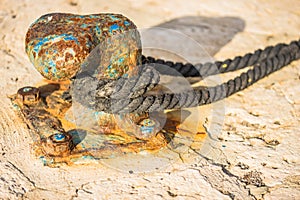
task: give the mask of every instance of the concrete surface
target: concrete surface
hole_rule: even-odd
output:
[[[179,153],[180,159],[170,161],[170,165],[162,170],[139,173],[113,169],[110,165],[94,164],[54,168],[44,167],[41,162],[34,157],[31,151],[31,134],[24,123],[18,118],[6,96],[15,93],[20,86],[33,85],[41,80],[41,76],[35,70],[24,52],[24,39],[28,26],[38,17],[49,12],[93,13],[106,12],[122,13],[134,21],[139,28],[160,27],[176,30],[182,41],[193,41],[182,45],[179,39],[174,41],[174,35],[159,32],[155,35],[145,33],[144,44],[148,49],[146,53],[167,58],[197,62],[205,60],[230,58],[273,44],[299,39],[300,25],[300,2],[296,0],[281,1],[277,0],[270,1],[260,0],[251,1],[237,0],[224,1],[196,0],[185,1],[177,0],[160,1],[156,0],[115,0],[111,1],[97,0],[39,0],[0,0],[0,7],[0,119],[0,199],[300,199],[300,161],[299,157],[300,115],[300,62],[298,61],[273,74],[249,88],[221,102],[200,108],[204,115],[207,131],[214,137],[214,142],[206,146],[196,145],[190,147],[187,152]],[[238,74],[233,73],[218,79],[225,79]],[[195,42],[201,46],[197,52],[194,48]],[[205,116],[207,109],[210,114]]]

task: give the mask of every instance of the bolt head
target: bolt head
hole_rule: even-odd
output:
[[[66,133],[59,132],[50,136],[42,143],[43,149],[43,151],[47,154],[51,156],[56,156],[60,157],[69,155],[73,147],[72,137],[70,134]]]
[[[58,142],[56,143],[65,142],[67,140],[67,136],[66,138],[65,134],[61,133],[57,133],[53,135],[52,136],[51,138],[53,142]]]
[[[157,132],[158,122],[157,122],[154,120],[149,118],[145,118],[147,119],[144,119],[138,123],[138,127],[141,129],[139,130],[140,134],[144,137],[142,138],[149,138],[151,137]]]
[[[36,103],[39,99],[39,89],[35,87],[29,86],[21,88],[20,88],[17,93],[17,99],[19,100],[24,104],[29,104]]]

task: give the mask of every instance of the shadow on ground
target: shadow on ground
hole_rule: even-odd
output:
[[[215,17],[193,16],[184,16],[186,17],[177,18],[157,25],[146,30],[142,30],[142,35],[143,51],[147,55],[151,55],[159,57],[164,57],[170,59],[183,59],[192,63],[204,62],[210,60],[209,58],[215,55],[219,50],[233,39],[235,35],[244,30],[245,26],[245,22],[243,19],[236,17]]]

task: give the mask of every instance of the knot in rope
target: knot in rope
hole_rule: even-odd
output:
[[[222,62],[207,63],[194,65],[189,63],[175,63],[171,61],[166,61],[143,56],[142,60],[143,66],[140,67],[137,75],[128,78],[122,77],[116,80],[108,79],[103,79],[99,80],[87,71],[79,73],[73,81],[71,88],[72,97],[77,101],[85,106],[97,111],[103,111],[109,113],[139,113],[157,111],[161,111],[165,109],[176,109],[203,105],[218,101],[246,88],[268,75],[280,69],[295,60],[300,59],[300,40],[293,41],[289,44],[278,44],[274,46],[270,46],[262,50],[257,50],[253,53],[249,53],[243,56],[238,56],[233,59],[228,59]],[[211,87],[201,87],[179,93],[170,93],[146,94],[159,84],[160,78],[160,74],[173,75],[170,71],[160,68],[161,64],[176,70],[184,77],[199,77],[203,78],[212,75],[229,72],[249,67],[251,67],[249,70],[230,80],[221,84]]]

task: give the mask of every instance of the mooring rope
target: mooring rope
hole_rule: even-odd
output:
[[[142,60],[143,64],[137,76],[129,78],[121,78],[116,80],[104,79],[99,80],[86,72],[79,73],[73,81],[71,95],[76,101],[97,111],[103,111],[109,113],[138,113],[158,111],[162,111],[166,109],[175,109],[199,106],[215,102],[225,98],[248,87],[268,75],[291,63],[291,62],[300,58],[300,39],[287,44],[280,43],[275,46],[270,46],[262,50],[257,50],[253,53],[249,53],[243,56],[238,56],[233,59],[228,59],[222,62],[218,61],[214,63],[197,64],[195,65],[188,63],[184,64],[178,62],[166,61],[143,56]],[[176,70],[184,77],[199,77],[204,78],[208,76],[237,70],[252,66],[249,70],[230,80],[221,84],[211,87],[201,87],[179,93],[172,93],[146,94],[151,90],[159,83],[160,78],[159,74],[175,75],[174,74],[160,68],[161,65],[165,65]]]

